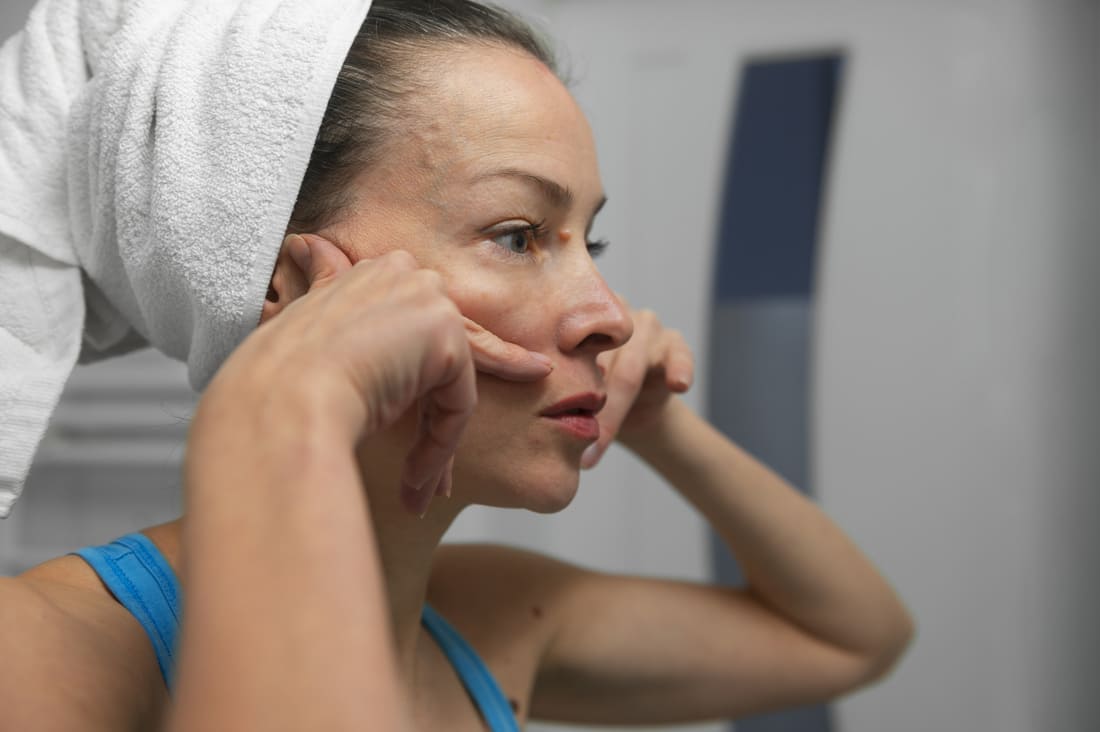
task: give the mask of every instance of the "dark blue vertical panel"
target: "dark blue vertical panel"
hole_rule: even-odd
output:
[[[788,295],[810,296],[824,169],[841,64],[839,56],[821,58],[753,63],[745,67],[730,148],[718,251],[716,292],[719,300]]]
[[[811,493],[806,466],[808,457],[809,369],[813,314],[813,278],[818,250],[818,227],[830,135],[842,65],[839,54],[794,60],[757,62],[745,66],[731,137],[717,251],[715,294],[710,329],[710,418],[718,428],[805,492]],[[736,732],[829,732],[831,725],[827,707],[811,707],[736,721]],[[720,582],[743,585],[743,574],[717,535],[713,539],[715,567]]]

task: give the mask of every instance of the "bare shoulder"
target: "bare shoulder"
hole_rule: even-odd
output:
[[[168,695],[160,682],[152,649],[138,623],[102,589],[94,586],[81,573],[77,557],[62,557],[46,563],[17,577],[0,577],[0,668],[0,709],[4,709],[4,728],[47,730],[120,730],[153,729]]]
[[[463,604],[483,613],[498,608],[537,618],[553,611],[555,602],[565,587],[591,573],[579,567],[543,554],[505,545],[480,543],[476,544],[446,544],[437,549],[431,582],[431,592],[444,602],[456,595],[463,598]]]
[[[490,544],[447,544],[437,550],[428,596],[429,603],[446,616],[479,651],[488,654],[523,655],[532,665],[531,672],[535,673],[541,656],[557,629],[562,613],[563,603],[571,587],[589,573],[581,568],[545,555],[513,547]]]

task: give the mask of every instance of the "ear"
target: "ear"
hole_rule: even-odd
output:
[[[303,271],[290,255],[289,246],[284,242],[277,259],[275,267],[263,305],[260,322],[262,324],[282,311],[285,307],[308,291],[309,287],[308,273]]]

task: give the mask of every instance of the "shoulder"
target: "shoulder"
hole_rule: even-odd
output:
[[[441,546],[437,551],[428,592],[428,602],[445,616],[478,650],[490,655],[498,651],[516,654],[520,648],[536,664],[558,628],[571,594],[592,573],[575,565],[524,549],[494,544],[450,544]]]
[[[0,708],[4,709],[4,724],[23,729],[105,730],[151,728],[162,710],[168,694],[161,683],[155,657],[140,625],[103,589],[94,573],[75,556],[56,558],[19,576],[0,578],[0,669]],[[28,715],[28,724],[15,724],[23,715]]]
[[[571,587],[594,573],[564,561],[528,550],[496,544],[448,544],[440,547],[436,553],[429,591],[430,597],[448,604],[458,601],[473,612],[487,612],[495,608],[504,613],[521,615],[537,619],[551,613]]]

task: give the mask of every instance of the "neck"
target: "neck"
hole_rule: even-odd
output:
[[[407,689],[415,689],[419,660],[431,651],[426,633],[421,627],[421,618],[432,573],[434,554],[446,532],[465,505],[457,498],[434,498],[424,518],[415,517],[402,505],[399,488],[402,468],[417,429],[415,414],[411,414],[389,429],[362,443],[357,454],[364,489],[367,493],[372,527],[374,531],[385,581],[398,664]]]
[[[413,516],[401,505],[397,478],[381,483],[387,488],[369,489],[371,519],[378,546],[387,592],[398,662],[406,681],[414,680],[424,634],[421,629],[421,614],[427,595],[434,554],[447,530],[462,508],[454,499],[436,498],[423,519]]]
[[[371,450],[363,449],[358,456],[369,501],[371,523],[377,544],[385,582],[395,649],[400,671],[408,689],[414,689],[425,637],[421,627],[421,616],[431,577],[434,554],[447,530],[464,507],[458,499],[435,498],[423,519],[413,516],[401,504],[399,492],[400,462],[395,466],[387,456],[407,454],[407,450],[395,449],[394,444],[382,444]],[[159,548],[177,574],[181,574],[181,539],[183,518],[144,530]],[[369,473],[361,467],[370,465]],[[365,480],[368,475],[372,478],[368,485]]]

